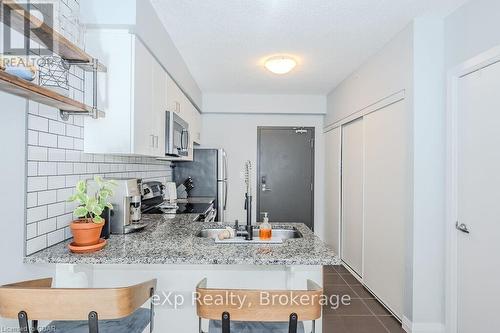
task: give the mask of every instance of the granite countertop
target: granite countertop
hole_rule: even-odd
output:
[[[341,262],[335,252],[310,231],[304,224],[272,224],[279,227],[290,228],[295,227],[302,233],[303,238],[285,240],[283,244],[272,245],[252,244],[216,244],[213,239],[200,238],[195,235],[203,228],[220,228],[219,223],[210,223],[192,222],[199,216],[195,214],[182,214],[170,219],[162,215],[143,215],[142,221],[149,223],[143,231],[126,235],[112,235],[104,249],[99,252],[88,254],[73,254],[68,249],[69,240],[58,244],[24,258],[24,263],[35,264],[180,264],[205,265],[211,264],[248,265],[337,265]]]
[[[203,203],[210,204],[214,202],[215,202],[215,198],[211,197],[189,197],[185,199],[181,198],[177,199],[177,203],[181,204],[190,203]]]

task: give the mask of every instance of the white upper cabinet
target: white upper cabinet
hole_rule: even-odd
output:
[[[164,120],[162,126],[160,123],[166,109],[166,73],[139,39],[126,31],[116,30],[96,30],[87,32],[87,48],[95,50],[99,58],[105,59],[108,64],[108,74],[99,81],[98,87],[99,105],[106,113],[106,117],[96,121],[92,119],[85,119],[85,135],[84,148],[86,153],[128,154],[159,157],[164,156]]]
[[[195,141],[199,145],[201,136],[201,116],[189,100],[170,77],[162,66],[138,37],[125,30],[90,30],[86,36],[87,49],[94,52],[98,58],[108,65],[108,74],[101,77],[98,86],[99,105],[106,113],[106,117],[97,121],[90,119],[85,119],[85,153],[127,154],[149,156],[167,159],[176,159],[169,157],[165,157],[165,145],[166,111],[175,111],[189,124],[190,134],[190,144],[191,152]],[[182,160],[192,160],[192,152]]]

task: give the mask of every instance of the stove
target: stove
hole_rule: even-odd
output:
[[[175,214],[199,214],[200,216],[196,221],[207,222],[211,222],[215,220],[216,211],[213,202],[211,203],[177,203],[178,208]],[[165,214],[166,212],[165,210],[157,206],[156,206],[145,209],[141,214]]]

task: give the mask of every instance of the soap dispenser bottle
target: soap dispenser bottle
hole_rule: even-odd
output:
[[[266,212],[262,213],[264,214],[263,223],[260,225],[259,230],[259,238],[262,240],[268,240],[272,238],[272,227],[269,222],[268,213]]]

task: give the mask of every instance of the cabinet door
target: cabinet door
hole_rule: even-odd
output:
[[[135,37],[135,47],[134,82],[134,102],[133,125],[132,129],[133,133],[133,153],[147,156],[151,155],[155,140],[153,132],[152,117],[153,102],[152,101],[152,86],[153,82],[152,78],[153,66],[153,57],[139,39]]]
[[[334,249],[338,255],[340,252],[340,223],[341,211],[340,201],[341,191],[341,128],[338,127],[325,134],[326,147],[325,156],[326,163],[325,172],[325,180],[326,184],[325,194],[326,220],[324,237],[326,242]]]
[[[154,139],[152,150],[152,156],[159,157],[165,157],[165,135],[166,117],[165,113],[167,109],[167,90],[166,73],[161,65],[153,58],[152,75],[152,81],[153,79],[152,88],[152,131]]]
[[[409,192],[409,175],[410,165],[408,156],[409,146],[408,133],[412,133],[405,112],[405,101],[402,101],[365,116],[365,146],[364,225],[364,247],[363,254],[364,258],[363,281],[395,314],[401,317],[403,309],[403,300],[406,244],[405,239],[409,214],[408,208]]]
[[[363,170],[364,156],[363,119],[360,118],[343,126],[342,131],[342,236],[342,247],[341,256],[343,261],[362,278],[362,272],[363,222]]]

